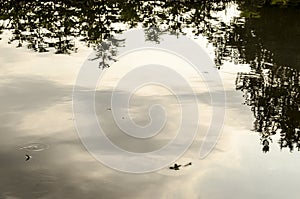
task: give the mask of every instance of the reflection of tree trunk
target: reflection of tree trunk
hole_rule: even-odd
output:
[[[61,36],[59,36],[59,41],[58,45],[59,43],[58,48],[60,52],[61,50]]]

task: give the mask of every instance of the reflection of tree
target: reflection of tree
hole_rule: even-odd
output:
[[[252,73],[239,73],[236,84],[238,90],[242,90],[245,94],[247,105],[251,106],[255,117],[254,130],[260,133],[264,152],[268,152],[270,142],[272,142],[272,135],[280,134],[279,143],[281,148],[288,147],[291,151],[295,148],[300,149],[300,95],[299,73],[300,35],[300,23],[295,19],[300,17],[300,13],[298,9],[293,7],[281,8],[273,7],[269,4],[256,9],[252,7],[248,8],[246,4],[242,4],[241,8],[247,11],[248,15],[244,13],[245,17],[243,23],[238,23],[234,26],[233,31],[229,34],[227,43],[228,49],[237,49],[238,53],[234,58],[243,63],[249,63],[252,69]],[[256,13],[255,16],[249,14],[250,10]]]
[[[57,49],[57,53],[66,53],[70,50],[75,50],[74,44],[72,37],[76,36],[72,29],[74,24],[71,13],[64,4],[55,4],[52,2],[26,1],[1,1],[1,20],[8,20],[8,24],[3,27],[13,29],[13,34],[11,41],[18,41],[18,47],[22,46],[24,42],[27,42],[27,47],[39,52],[43,52],[47,51],[47,47],[54,47]]]
[[[285,67],[280,67],[274,66],[274,70],[270,70],[264,73],[248,74],[239,74],[237,81],[237,88],[244,91],[247,105],[251,106],[256,119],[254,123],[254,130],[260,133],[265,150],[268,142],[271,141],[271,136],[280,133],[280,138],[279,143],[281,148],[288,147],[291,151],[295,147],[300,149],[300,135],[297,129],[300,127],[300,112],[299,81],[300,77],[298,71]]]
[[[118,51],[118,47],[121,47],[124,43],[125,40],[118,39],[111,37],[113,38],[109,38],[103,41],[99,44],[94,47],[96,52],[96,57],[91,60],[94,60],[99,59],[99,68],[103,68],[101,69],[107,68],[109,67],[111,63],[117,61],[116,59]]]
[[[146,29],[145,30],[145,40],[148,41],[154,42],[156,43],[160,43],[160,36],[164,34],[167,31],[162,30],[159,28],[155,26],[151,26],[153,27],[150,27]]]
[[[3,24],[1,28],[12,29],[13,33],[11,40],[18,42],[18,46],[25,44],[36,51],[45,52],[54,47],[57,53],[68,53],[76,50],[74,38],[78,37],[89,44],[96,45],[100,43],[104,40],[113,36],[117,33],[131,27],[136,27],[139,23],[145,28],[155,27],[164,30],[168,30],[177,34],[183,32],[185,28],[193,28],[196,34],[212,31],[211,12],[225,9],[225,4],[228,0],[192,1],[138,1],[132,0],[96,1],[92,0],[64,1],[41,1],[27,0],[25,1],[9,0],[0,2],[0,19],[8,21],[8,24]],[[148,34],[148,40],[159,41],[159,34]],[[122,28],[117,25],[121,23],[126,25]]]

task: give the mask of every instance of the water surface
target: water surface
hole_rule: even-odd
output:
[[[1,2],[0,8],[2,31],[0,45],[0,103],[1,165],[0,198],[201,198],[217,199],[224,198],[298,198],[299,170],[299,109],[299,34],[299,9],[297,1],[288,1],[286,5],[280,1],[251,2],[237,1],[216,1],[202,3],[148,1],[105,2],[95,3],[89,1],[63,2],[9,1]],[[96,108],[99,121],[109,132],[108,137],[117,145],[131,151],[150,151],[161,147],[174,135],[174,131],[178,126],[178,103],[169,92],[159,87],[148,87],[138,92],[133,96],[131,113],[135,123],[142,125],[148,123],[147,110],[152,103],[162,104],[169,113],[168,122],[161,135],[145,142],[135,142],[126,137],[113,121],[110,100],[113,85],[130,66],[128,60],[139,61],[128,56],[116,63],[107,57],[116,58],[117,49],[126,43],[126,38],[112,40],[111,37],[120,32],[137,27],[144,27],[145,35],[143,41],[155,43],[163,42],[164,34],[180,35],[185,33],[203,47],[215,62],[223,82],[227,97],[226,102],[226,114],[222,135],[211,154],[203,160],[197,157],[204,134],[200,131],[191,147],[176,163],[180,164],[193,163],[191,167],[176,171],[165,168],[156,172],[138,175],[122,173],[106,167],[94,159],[86,150],[79,139],[73,122],[72,105],[72,89],[79,69],[88,56],[95,51],[98,59],[93,60],[95,71],[106,70],[103,81],[98,86],[96,94]],[[208,128],[211,114],[210,98],[203,86],[202,80],[196,78],[182,66],[171,63],[190,79],[192,85],[198,92],[199,106],[204,114],[200,124],[204,128]],[[25,162],[25,155],[31,155],[31,159]],[[111,154],[105,150],[113,158],[119,158],[117,154]],[[141,60],[147,55],[137,55]],[[204,70],[202,75],[208,75]]]

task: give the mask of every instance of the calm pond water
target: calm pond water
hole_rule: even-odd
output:
[[[300,195],[298,189],[300,181],[300,99],[299,95],[300,45],[300,2],[296,0],[266,0],[238,1],[222,0],[200,1],[17,1],[0,1],[0,117],[1,121],[0,128],[0,199],[25,198],[195,198],[213,199],[234,198],[279,198],[298,199]],[[173,93],[158,85],[147,86],[137,90],[131,97],[129,115],[120,115],[119,120],[124,123],[133,122],[141,126],[161,121],[160,115],[148,115],[149,109],[154,104],[163,105],[167,120],[160,134],[149,139],[137,140],[123,133],[115,121],[111,97],[116,92],[120,98],[129,93],[126,87],[118,92],[114,91],[117,82],[136,65],[151,62],[168,64],[186,79],[196,92],[200,114],[199,120],[191,117],[184,131],[191,132],[194,125],[199,125],[197,135],[189,149],[176,161],[157,171],[144,174],[133,174],[116,171],[100,163],[85,148],[78,136],[72,106],[72,95],[74,83],[81,67],[88,62],[93,73],[102,75],[102,79],[98,82],[95,97],[96,116],[107,137],[120,148],[133,152],[143,153],[159,149],[167,144],[176,134],[181,124],[180,104]],[[171,38],[174,45],[184,37],[188,37],[201,46],[215,64],[211,69],[201,71],[201,79],[183,60],[162,51],[147,50],[130,53],[119,57],[121,51],[133,44],[158,46],[163,45]],[[205,80],[216,70],[222,80],[226,98],[225,114],[222,132],[212,152],[204,158],[199,158],[200,147],[211,139],[204,136],[211,125],[211,119],[214,114],[210,91]],[[186,92],[187,88],[174,80],[171,85],[179,90],[184,103],[189,104],[192,97]],[[99,152],[114,161],[122,161],[122,156],[106,149]],[[125,36],[128,31],[139,30],[137,36]],[[183,165],[177,170],[168,169],[175,164]],[[157,76],[168,76],[160,71]],[[217,88],[213,79],[212,88]]]

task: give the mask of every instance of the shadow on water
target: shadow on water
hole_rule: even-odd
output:
[[[20,47],[25,45],[37,52],[46,52],[54,48],[56,53],[66,54],[78,51],[74,41],[79,38],[98,52],[95,59],[99,59],[99,68],[108,68],[111,61],[115,61],[117,54],[117,48],[124,45],[124,40],[120,40],[113,37],[118,33],[142,25],[145,29],[145,40],[159,43],[161,34],[168,32],[176,35],[184,33],[186,28],[191,29],[195,37],[203,35],[215,46],[215,63],[218,68],[222,67],[223,61],[232,61],[237,64],[250,64],[251,73],[239,73],[236,80],[236,89],[244,92],[245,104],[251,106],[255,117],[254,130],[260,134],[264,152],[269,151],[269,145],[272,141],[273,135],[280,134],[279,143],[281,148],[288,148],[292,151],[296,148],[300,151],[300,114],[299,81],[300,59],[300,23],[299,0],[258,0],[244,1],[240,0],[232,1],[228,0],[176,1],[139,1],[131,0],[123,1],[119,0],[105,1],[78,0],[58,1],[21,1],[9,0],[0,2],[0,30],[11,29],[12,35],[9,42],[15,44]],[[241,14],[232,20],[230,24],[222,23],[213,13],[224,10],[233,3],[236,4]]]

